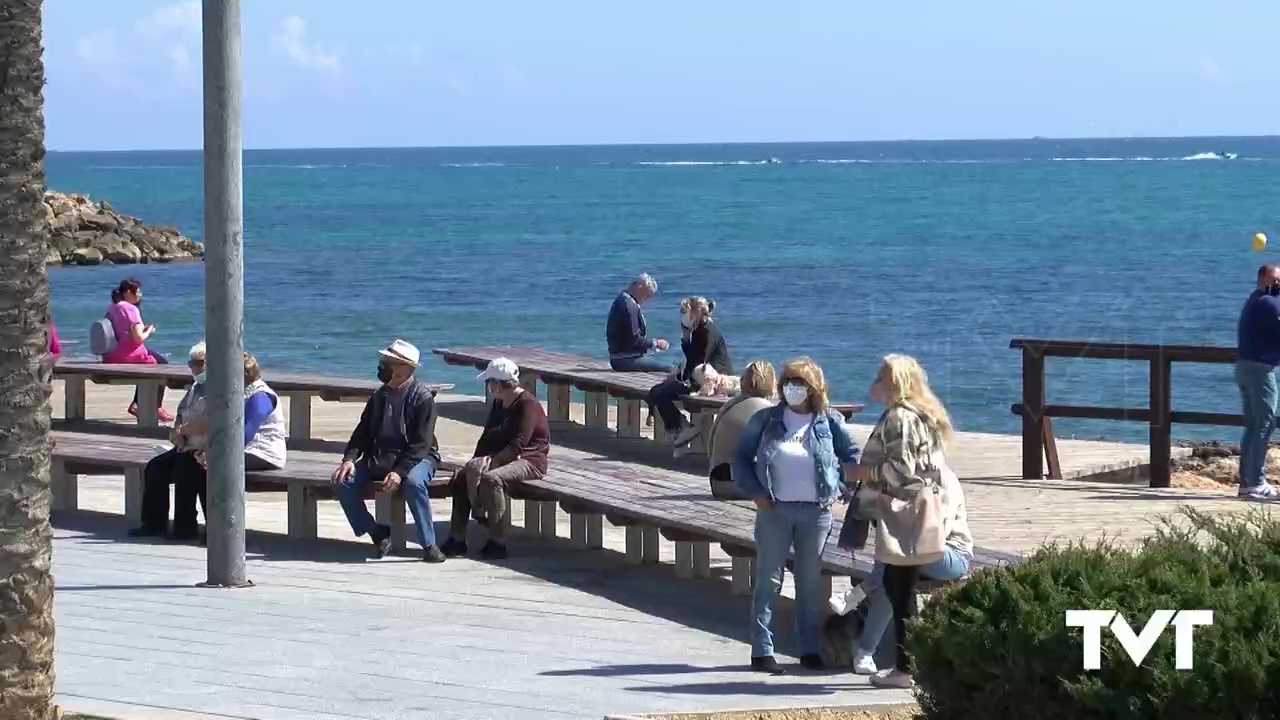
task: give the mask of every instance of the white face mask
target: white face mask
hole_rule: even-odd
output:
[[[686,330],[691,330],[696,326],[692,315],[688,313],[684,313],[681,317],[681,327]]]
[[[795,407],[803,405],[808,398],[808,389],[805,385],[789,383],[783,386],[783,397],[786,403],[790,406]]]

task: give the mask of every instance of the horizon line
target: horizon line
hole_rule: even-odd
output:
[[[489,144],[380,146],[243,147],[242,152],[279,151],[355,150],[464,150],[542,148],[546,149],[571,148],[685,147],[702,146],[817,145],[948,143],[1054,142],[1058,141],[1231,139],[1257,139],[1280,138],[1277,134],[1258,134],[1254,135],[1112,136],[1082,136],[1060,137],[1038,136],[1024,137],[921,139],[917,138],[862,140],[810,140],[798,141],[776,140],[704,142],[648,142],[582,143]],[[81,149],[46,149],[47,154],[68,153],[81,153],[204,152],[202,147],[181,148]]]

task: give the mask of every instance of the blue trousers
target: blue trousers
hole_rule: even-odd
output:
[[[822,593],[821,556],[832,526],[831,510],[812,503],[783,503],[776,503],[767,510],[757,512],[754,533],[757,546],[752,597],[752,621],[750,632],[753,658],[774,655],[774,640],[771,627],[773,604],[783,585],[785,563],[790,551],[794,548],[793,573],[796,597],[795,608],[796,634],[801,655],[819,653],[823,607],[826,600]]]
[[[419,544],[424,548],[436,545],[436,539],[428,492],[428,486],[435,473],[436,461],[428,457],[414,467],[401,481],[400,490],[414,519]],[[372,533],[377,526],[375,518],[371,515],[363,498],[364,489],[371,483],[371,476],[367,462],[362,460],[356,463],[354,473],[335,487],[335,492],[353,531],[357,537]]]
[[[862,586],[869,599],[868,611],[858,643],[859,652],[870,654],[875,652],[889,624],[893,619],[892,603],[883,588],[882,581],[885,566],[881,563],[876,563],[871,574]],[[928,579],[942,581],[956,580],[962,577],[970,570],[970,558],[952,546],[948,545],[944,556],[933,563],[920,568],[920,577]]]
[[[1268,364],[1245,360],[1239,360],[1236,365],[1234,375],[1241,394],[1244,428],[1241,442],[1240,471],[1240,487],[1245,488],[1256,487],[1265,481],[1264,471],[1270,439],[1276,425],[1278,390],[1276,368]]]

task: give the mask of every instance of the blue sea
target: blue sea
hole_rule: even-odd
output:
[[[862,401],[881,356],[900,351],[920,357],[960,429],[1015,433],[1019,424],[1008,408],[1020,395],[1020,355],[1007,347],[1012,337],[1231,345],[1239,305],[1251,289],[1257,264],[1275,255],[1250,251],[1250,237],[1260,230],[1280,239],[1280,137],[717,145],[402,149],[259,150],[245,152],[246,345],[269,367],[372,376],[378,347],[399,336],[423,347],[514,343],[602,357],[605,314],[616,293],[640,270],[652,273],[661,287],[646,311],[652,333],[677,336],[679,298],[696,293],[712,297],[736,363],[809,354],[825,367],[836,398]],[[88,194],[149,223],[174,225],[196,240],[202,236],[202,156],[192,151],[48,154],[49,187]],[[177,358],[203,334],[203,265],[191,264],[54,269],[50,274],[57,325],[85,354],[89,322],[101,315],[117,280],[134,275],[144,283],[144,319],[159,326],[152,347]],[[1145,407],[1148,375],[1143,363],[1061,360],[1049,362],[1049,401]],[[1178,366],[1174,372],[1176,409],[1230,411],[1238,399],[1226,366]],[[1145,438],[1145,426],[1133,423],[1058,421],[1059,436]],[[422,373],[479,393],[470,372],[427,359]],[[1235,430],[1179,427],[1180,437],[1232,437]]]

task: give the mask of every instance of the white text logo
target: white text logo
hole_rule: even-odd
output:
[[[1107,626],[1136,666],[1140,666],[1166,627],[1171,624],[1175,627],[1175,668],[1179,670],[1191,670],[1193,666],[1193,627],[1213,624],[1213,610],[1187,610],[1179,611],[1164,609],[1155,611],[1140,634],[1135,634],[1128,622],[1118,612],[1107,610],[1066,610],[1065,624],[1069,627],[1083,627],[1083,665],[1085,670],[1098,670],[1101,666],[1101,630]]]

